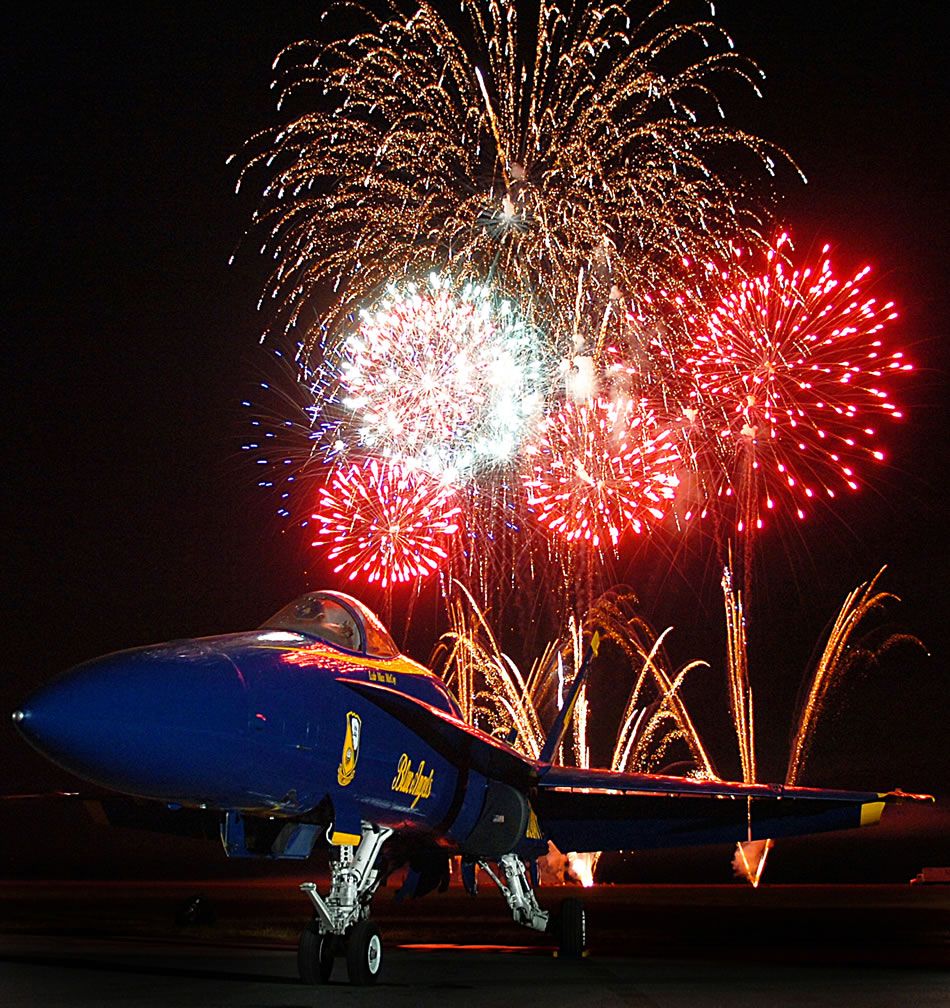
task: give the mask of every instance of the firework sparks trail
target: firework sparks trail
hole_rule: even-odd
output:
[[[250,173],[265,175],[262,204],[254,219],[266,232],[264,247],[278,262],[264,293],[280,305],[287,327],[302,322],[305,310],[329,285],[336,299],[327,316],[329,330],[396,278],[417,274],[419,263],[469,277],[498,279],[510,297],[540,300],[566,333],[582,329],[573,295],[581,277],[593,335],[616,293],[634,299],[671,284],[685,256],[697,261],[721,256],[731,239],[757,246],[761,221],[744,197],[746,177],[726,178],[715,167],[726,150],[735,164],[771,174],[787,155],[758,138],[725,125],[715,88],[736,79],[756,90],[761,71],[734,51],[728,35],[710,19],[675,24],[669,0],[654,4],[638,24],[615,2],[540,2],[537,19],[523,24],[514,6],[497,0],[463,1],[465,26],[456,30],[425,0],[410,14],[391,4],[381,16],[355,3],[340,4],[327,13],[346,26],[346,37],[327,42],[305,41],[289,46],[275,61],[280,108],[303,109],[284,126],[254,138],[238,186]]]
[[[740,753],[740,759],[743,782],[756,783],[754,731],[753,696],[749,680],[746,629],[741,594],[733,588],[731,571],[727,566],[723,572],[722,585],[724,598],[727,645],[726,657],[727,679],[729,686],[729,705]]]
[[[424,474],[408,472],[398,465],[370,459],[367,463],[336,470],[329,485],[320,489],[318,509],[312,516],[316,526],[314,546],[329,546],[328,559],[335,564],[334,573],[343,573],[351,580],[362,577],[383,587],[431,575],[448,556],[447,548],[458,529],[459,507],[453,503],[453,492]]]
[[[883,461],[884,455],[877,442],[876,424],[883,417],[901,418],[902,414],[883,387],[888,378],[913,369],[901,351],[885,349],[880,332],[897,315],[892,302],[881,303],[860,293],[868,266],[843,283],[834,276],[826,245],[817,264],[791,270],[780,251],[789,240],[783,234],[769,254],[767,273],[742,280],[708,315],[708,331],[699,333],[685,363],[693,373],[695,405],[710,426],[717,423],[726,465],[719,491],[738,500],[737,531],[750,533],[763,527],[765,514],[785,506],[803,520],[819,498],[834,499],[841,489],[858,490],[858,468],[866,461]]]
[[[743,782],[757,783],[755,755],[754,716],[753,695],[749,680],[747,636],[741,593],[734,588],[731,569],[727,566],[724,570],[721,584],[723,589],[726,636],[726,670],[729,693],[729,708],[738,745]],[[744,878],[754,887],[758,887],[763,874],[768,854],[773,844],[772,840],[751,840],[751,806],[747,806],[749,829],[748,840],[738,842],[733,860],[733,870],[736,875]]]
[[[611,769],[659,772],[668,761],[668,749],[677,740],[686,744],[691,762],[699,776],[712,779],[718,776],[680,693],[679,689],[687,673],[708,663],[694,660],[675,672],[663,645],[669,629],[658,635],[650,625],[637,611],[638,600],[629,590],[613,589],[596,599],[585,617],[584,627],[591,632],[598,630],[604,640],[612,642],[620,651],[629,668],[637,670],[620,723],[611,764]]]
[[[797,785],[813,740],[816,727],[829,695],[850,669],[861,663],[876,661],[885,651],[899,644],[922,645],[919,639],[907,634],[890,634],[877,646],[854,642],[854,636],[869,615],[897,597],[891,593],[877,590],[877,583],[885,571],[883,567],[870,581],[856,587],[845,599],[828,635],[824,648],[807,682],[793,734],[785,780],[786,784]],[[754,734],[752,692],[749,686],[747,646],[741,597],[733,588],[730,570],[725,568],[723,580],[727,636],[727,675],[730,692],[730,710],[739,746],[743,777],[746,782],[755,782]],[[733,863],[735,873],[757,887],[762,877],[768,855],[775,840],[749,840],[738,843]]]
[[[630,528],[638,534],[663,517],[665,504],[673,497],[678,481],[673,468],[680,459],[669,430],[661,430],[653,412],[631,400],[612,401],[599,397],[589,402],[567,402],[543,422],[536,440],[525,449],[532,467],[523,477],[528,506],[543,525],[569,542],[584,540],[596,548],[616,547],[623,533]]]
[[[900,600],[893,593],[878,590],[877,585],[886,568],[881,568],[871,580],[858,586],[846,597],[830,631],[827,640],[804,693],[796,728],[792,741],[786,779],[787,784],[798,784],[807,757],[813,741],[817,722],[833,687],[858,663],[875,661],[886,651],[897,644],[909,644],[923,648],[922,641],[911,635],[898,633],[889,635],[876,647],[852,639],[870,614],[883,608],[887,602]]]
[[[534,759],[539,755],[545,735],[532,696],[532,686],[540,670],[537,662],[526,681],[515,663],[503,653],[487,621],[469,592],[456,580],[453,584],[461,594],[448,602],[451,629],[441,636],[429,661],[430,667],[442,670],[443,677],[453,689],[464,719],[470,724],[482,726],[491,733],[511,738],[511,742]]]
[[[697,776],[709,779],[718,777],[679,692],[687,673],[707,663],[694,660],[674,674],[662,646],[668,630],[658,636],[635,611],[636,599],[630,593],[614,590],[597,599],[582,621],[570,620],[563,637],[550,643],[525,676],[502,650],[470,593],[454,581],[461,594],[448,604],[451,627],[440,639],[429,662],[454,690],[465,719],[510,742],[536,759],[545,739],[543,712],[562,703],[565,689],[581,666],[585,639],[597,632],[621,651],[632,679],[627,704],[619,721],[610,769],[621,771],[660,772],[669,761],[671,746],[685,744]],[[589,738],[591,711],[586,685],[576,700],[571,722],[572,743],[561,745],[559,761],[570,751],[575,766],[590,766]],[[599,852],[566,853],[571,870],[586,886],[593,883]]]
[[[340,368],[341,404],[351,417],[338,429],[345,443],[352,440],[355,449],[400,462],[408,468],[422,469],[454,484],[477,471],[509,463],[549,394],[552,368],[545,364],[544,349],[534,330],[522,321],[509,302],[496,300],[486,287],[469,284],[456,291],[451,281],[433,273],[425,285],[392,285],[377,306],[360,311],[358,330],[345,340]]]
[[[571,619],[563,637],[549,644],[525,676],[502,650],[471,595],[456,582],[464,597],[454,599],[448,608],[452,628],[441,637],[429,662],[455,690],[465,719],[506,737],[513,730],[512,743],[533,756],[540,751],[545,737],[541,712],[556,706],[581,664],[584,640],[596,632],[619,649],[631,673],[631,687],[627,705],[619,722],[611,768],[617,770],[656,770],[666,758],[666,750],[677,739],[683,740],[700,775],[710,778],[717,776],[678,691],[687,673],[705,662],[692,662],[674,674],[661,645],[667,632],[658,636],[634,610],[635,598],[628,593],[612,591],[597,599],[581,623]],[[577,729],[584,703],[575,710],[572,752],[576,765],[587,765],[586,725]]]
[[[565,691],[580,665],[584,639],[597,632],[623,654],[631,682],[628,700],[619,719],[609,768],[618,771],[665,772],[674,743],[686,743],[694,775],[707,780],[719,778],[679,692],[688,673],[708,663],[694,660],[673,672],[663,644],[670,630],[658,635],[636,612],[636,598],[624,590],[613,590],[598,598],[580,622],[571,621],[563,638],[550,643],[526,677],[503,652],[471,595],[455,581],[462,593],[448,607],[452,627],[439,641],[429,662],[455,690],[465,717],[536,758],[545,738],[543,711],[563,701]],[[797,784],[821,710],[833,685],[858,662],[875,659],[893,645],[921,642],[906,634],[891,634],[878,647],[852,645],[853,635],[868,615],[896,596],[876,589],[882,570],[869,582],[856,588],[845,600],[806,691],[792,746],[785,783]],[[753,714],[741,601],[726,568],[723,580],[728,643],[727,658],[732,720],[739,746],[744,781],[755,783]],[[570,752],[575,766],[590,766],[589,742],[592,710],[588,691],[579,697],[571,724],[573,744],[562,747],[559,758]],[[735,872],[755,886],[760,883],[773,839],[739,842],[733,862]],[[591,885],[600,854],[567,852],[566,858],[576,876]]]

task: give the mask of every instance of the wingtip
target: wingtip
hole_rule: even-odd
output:
[[[880,794],[880,796],[884,801],[901,802],[917,802],[934,804],[936,800],[935,796],[924,793],[912,793],[906,792],[899,788]]]

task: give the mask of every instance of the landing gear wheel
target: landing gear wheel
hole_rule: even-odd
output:
[[[346,958],[349,980],[352,985],[366,986],[376,983],[382,962],[382,945],[379,930],[373,922],[366,920],[357,923],[349,930],[346,940]]]
[[[586,945],[586,915],[582,901],[575,898],[568,898],[562,901],[555,923],[554,933],[558,943],[558,954],[560,958],[575,960],[582,958]]]
[[[324,984],[329,981],[333,969],[335,948],[335,935],[320,933],[317,921],[311,921],[304,930],[301,935],[298,947],[298,972],[302,982],[311,985]]]

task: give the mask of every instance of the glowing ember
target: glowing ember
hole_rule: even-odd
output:
[[[318,509],[313,518],[318,525],[314,546],[329,546],[328,559],[336,564],[333,573],[345,573],[350,580],[360,578],[386,586],[431,575],[447,557],[446,546],[458,529],[459,508],[453,505],[453,492],[423,474],[408,472],[396,464],[378,462],[374,458],[364,465],[354,465],[333,475],[329,487],[321,488]]]
[[[646,524],[661,519],[679,481],[673,470],[679,456],[669,430],[660,430],[652,412],[631,400],[614,401],[598,398],[586,403],[566,402],[543,423],[537,443],[527,449],[533,469],[523,477],[530,507],[540,522],[569,541],[586,540],[596,547],[616,544],[628,528],[640,534]]]

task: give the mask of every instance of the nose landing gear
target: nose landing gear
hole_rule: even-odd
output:
[[[367,985],[376,983],[382,962],[382,945],[378,928],[368,919],[370,902],[381,880],[374,866],[381,847],[393,830],[363,822],[360,842],[355,845],[340,845],[330,860],[331,890],[326,899],[320,896],[315,883],[307,881],[299,886],[309,897],[314,907],[314,917],[302,933],[298,947],[298,969],[301,981],[307,984],[320,984],[329,982],[336,957],[345,958],[350,984]]]

